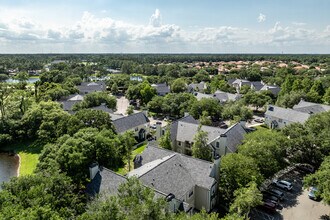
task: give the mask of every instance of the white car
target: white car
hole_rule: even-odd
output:
[[[291,191],[293,187],[293,186],[290,182],[282,180],[274,180],[273,183],[273,185],[277,186],[279,188],[284,189],[288,191]]]

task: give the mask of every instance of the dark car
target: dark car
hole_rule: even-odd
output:
[[[306,164],[298,164],[296,168],[300,171],[304,173],[310,174],[308,173],[314,173],[315,169],[312,165]]]
[[[267,193],[276,197],[280,200],[283,200],[284,196],[284,193],[282,191],[275,189],[270,189],[266,191]]]
[[[318,189],[315,187],[311,187],[309,191],[308,196],[309,198],[316,201],[320,200],[320,198],[318,194]]]
[[[264,201],[262,205],[259,207],[261,208],[271,212],[275,212],[276,210],[276,205],[274,203],[270,202],[266,202]]]
[[[266,200],[271,201],[276,204],[280,203],[279,202],[279,198],[276,197],[270,194],[264,193],[263,196],[263,200],[266,201]]]

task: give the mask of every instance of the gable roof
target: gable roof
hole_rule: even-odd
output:
[[[240,123],[236,123],[227,129],[224,134],[227,136],[227,148],[232,152],[236,152],[239,145],[241,144],[245,134],[247,133]]]
[[[206,94],[198,92],[194,92],[194,95],[199,102],[202,98],[213,98],[213,96],[209,94]]]
[[[180,199],[196,185],[208,189],[216,182],[214,178],[210,177],[214,164],[209,162],[191,157],[171,151],[160,148],[149,144],[141,155],[143,163],[141,167],[134,170],[129,173],[129,176],[137,176],[143,183],[160,191],[166,194],[173,193],[176,198]]]
[[[113,122],[115,129],[117,133],[121,133],[136,127],[147,123],[150,122],[146,115],[142,112],[137,113],[133,114],[123,117],[113,120]]]
[[[264,83],[260,81],[253,81],[252,83],[251,81],[251,86],[254,86],[252,87],[256,90],[254,91],[259,91],[264,85]]]
[[[102,105],[96,107],[92,107],[91,109],[104,111],[105,112],[110,113],[114,113],[114,111],[113,110],[109,108],[103,103],[104,104],[100,104]]]
[[[302,112],[287,108],[284,108],[272,105],[269,105],[265,114],[266,116],[270,116],[274,117],[288,121],[293,122],[304,123],[310,116],[310,114],[303,112]]]
[[[170,93],[170,87],[165,83],[161,84],[152,84],[151,86],[155,88],[158,94],[163,94]]]
[[[102,168],[96,175],[91,182],[87,185],[86,190],[86,191],[89,195],[94,196],[98,194],[104,195],[105,194],[116,195],[118,191],[119,185],[126,182],[127,180],[125,177],[118,174],[106,168]]]
[[[213,97],[219,100],[220,102],[235,101],[241,98],[241,95],[239,94],[234,94],[225,92],[218,90],[214,93]]]
[[[83,96],[78,94],[79,95],[76,95],[68,99],[68,101],[81,101],[85,98]]]
[[[275,85],[265,85],[259,90],[262,91],[270,91],[273,93],[271,94],[278,95],[279,91],[280,93],[281,88]]]
[[[181,120],[178,124],[178,129],[176,139],[177,141],[186,142],[184,141],[194,142],[194,137],[198,130],[199,125],[197,124],[193,124],[185,122],[181,122]],[[202,125],[201,130],[207,132],[208,142],[213,140],[220,136],[221,134],[225,133],[226,129],[222,129],[217,127],[206,126]]]
[[[173,122],[170,126],[170,131],[171,139],[172,141],[176,140],[178,129],[178,123],[181,122],[186,122],[192,124],[199,124],[199,122],[190,115],[186,116]]]
[[[293,106],[293,109],[297,111],[312,114],[319,113],[327,111],[330,111],[330,106],[328,105],[321,104],[309,102],[302,100],[298,103],[298,104]]]
[[[104,91],[106,90],[106,86],[105,83],[100,81],[101,82],[94,83],[96,82],[86,82],[80,83],[82,84],[77,86],[77,87],[81,94],[82,93],[87,93],[100,91]]]
[[[188,85],[188,90],[193,91],[197,91],[195,90],[199,91],[203,91],[204,90],[206,85],[205,82],[201,81],[203,82],[197,83],[192,83]]]

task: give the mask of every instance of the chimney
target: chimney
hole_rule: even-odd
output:
[[[246,121],[242,120],[239,122],[241,126],[245,129],[246,127]]]
[[[162,135],[162,122],[157,121],[156,124],[156,140],[159,140]]]
[[[93,180],[96,175],[99,171],[99,166],[97,162],[95,162],[89,166],[90,179]]]
[[[221,134],[219,140],[219,147],[218,151],[219,150],[218,154],[220,155],[224,155],[227,154],[227,135],[225,134]]]
[[[214,174],[215,174],[214,176],[218,183],[219,181],[219,173],[220,173],[219,171],[220,167],[221,157],[218,155],[217,154],[214,158],[214,161],[213,162],[215,166],[215,170]]]

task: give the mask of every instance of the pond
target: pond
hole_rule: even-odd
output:
[[[19,159],[18,155],[16,155],[12,156],[6,153],[0,153],[0,190],[2,182],[6,182],[10,180],[10,178],[18,175]]]
[[[39,81],[39,78],[29,78],[27,81],[27,83],[36,83],[34,82]],[[13,78],[6,80],[7,83],[18,83],[19,81],[15,79],[11,79]]]

